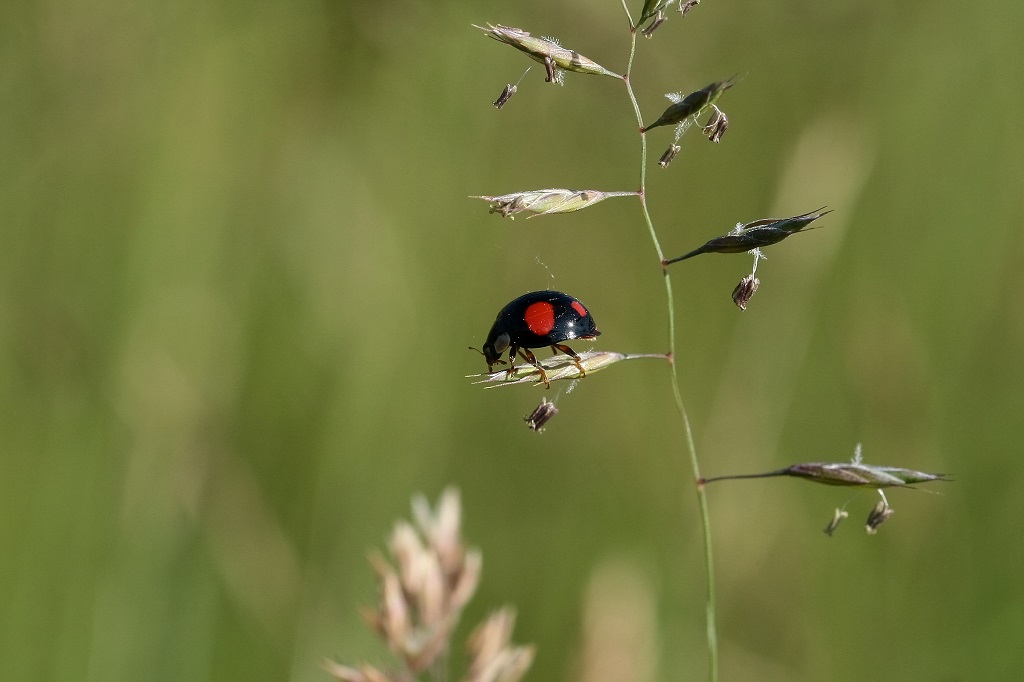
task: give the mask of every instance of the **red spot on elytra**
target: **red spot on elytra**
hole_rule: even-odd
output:
[[[553,329],[555,324],[554,307],[551,303],[543,301],[539,301],[528,306],[524,312],[524,319],[530,331],[536,335],[541,336],[545,336]]]
[[[575,309],[578,314],[582,317],[587,317],[588,313],[584,306],[579,302],[579,301],[575,300],[571,303],[571,307]]]

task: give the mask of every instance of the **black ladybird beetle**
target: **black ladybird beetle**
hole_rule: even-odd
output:
[[[578,299],[559,291],[547,290],[524,294],[510,302],[499,312],[481,350],[491,372],[494,364],[505,364],[501,357],[507,349],[509,357],[508,378],[515,374],[514,362],[518,352],[528,362],[539,370],[542,381],[550,387],[544,368],[529,349],[550,346],[556,355],[559,351],[571,357],[583,377],[585,373],[578,354],[562,342],[573,339],[594,339],[600,334],[590,313]]]

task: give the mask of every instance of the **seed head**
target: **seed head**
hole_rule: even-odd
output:
[[[628,354],[605,351],[588,351],[578,353],[579,365],[575,359],[565,355],[557,355],[543,360],[544,372],[548,382],[580,379],[584,374],[589,377],[592,373],[600,371],[621,361],[648,358],[666,360],[668,356],[661,354]],[[544,382],[540,377],[540,369],[530,364],[515,365],[515,373],[511,376],[503,371],[486,374],[477,374],[466,377],[476,379],[473,384],[485,384],[487,388],[525,384],[538,384]]]
[[[415,524],[399,520],[388,542],[390,560],[375,552],[369,558],[379,580],[379,600],[376,609],[364,609],[363,614],[368,623],[402,661],[401,669],[384,671],[367,664],[354,667],[331,661],[323,662],[324,669],[340,682],[417,682],[423,672],[435,667],[440,657],[452,648],[452,636],[465,606],[475,591],[480,577],[482,559],[479,550],[465,547],[460,534],[461,516],[458,491],[448,487],[433,510],[424,496],[415,496],[412,506]],[[513,682],[522,676],[532,661],[533,647],[514,647],[509,644],[513,619],[510,609],[500,623],[478,628],[492,633],[486,639],[490,642],[482,658],[477,644],[469,643],[473,658],[469,665],[476,670],[483,663],[484,675],[465,678],[466,682]]]
[[[490,213],[499,213],[503,217],[514,217],[516,213],[524,212],[540,215],[572,212],[580,210],[611,197],[628,196],[635,196],[637,192],[605,192],[594,190],[546,189],[518,192],[496,196],[471,196],[491,202]]]
[[[823,209],[789,218],[779,219],[762,219],[738,225],[727,234],[710,240],[702,246],[682,256],[667,260],[666,265],[690,258],[705,253],[742,253],[775,244],[807,227],[813,221],[830,212]]]
[[[944,474],[934,474],[897,467],[870,465],[864,463],[860,458],[859,445],[855,455],[850,462],[814,462],[800,463],[781,469],[764,473],[721,476],[702,480],[704,484],[720,480],[759,478],[786,476],[801,478],[826,485],[871,488],[878,490],[884,501],[885,497],[882,489],[892,487],[908,488],[917,483],[951,480]]]
[[[665,95],[673,102],[655,122],[641,129],[641,133],[660,126],[678,124],[698,117],[718,100],[723,93],[737,83],[734,77],[727,80],[714,82],[703,88],[684,96],[677,94]]]
[[[609,76],[622,80],[622,76],[607,69],[590,59],[572,50],[563,47],[555,39],[535,37],[519,28],[488,24],[486,27],[474,26],[485,32],[489,37],[514,47],[545,66],[548,74],[547,82],[561,82],[560,71],[570,71],[578,73]]]
[[[428,668],[447,646],[463,608],[477,587],[482,562],[478,550],[464,548],[460,533],[460,512],[458,494],[453,488],[444,492],[435,511],[423,497],[414,498],[413,507],[416,525],[401,520],[396,524],[388,543],[392,562],[375,552],[369,558],[379,580],[379,601],[377,609],[366,609],[363,616],[391,649],[403,659],[410,670],[420,672]]]
[[[909,487],[913,484],[941,480],[948,480],[944,474],[934,474],[897,467],[867,465],[862,462],[830,463],[813,462],[793,465],[784,470],[788,475],[802,478],[827,485],[864,487],[879,489],[891,487]]]

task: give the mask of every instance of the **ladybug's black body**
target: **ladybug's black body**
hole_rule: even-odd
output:
[[[548,384],[544,369],[529,349],[550,346],[556,354],[560,351],[572,357],[582,376],[585,372],[576,353],[561,342],[574,339],[594,339],[600,334],[590,313],[578,299],[557,291],[547,290],[524,294],[509,303],[499,312],[483,346],[482,351],[490,372],[495,364],[504,364],[500,357],[508,349],[509,363],[508,375],[513,376],[515,356],[519,353],[540,371],[541,379]]]

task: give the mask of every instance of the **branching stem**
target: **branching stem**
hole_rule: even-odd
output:
[[[661,266],[666,295],[669,353],[673,394],[684,432],[691,471],[695,484],[698,506],[702,529],[706,576],[706,628],[709,663],[709,681],[714,682],[718,681],[718,642],[717,638],[715,580],[709,512],[706,493],[703,486],[692,429],[682,396],[675,359],[676,336],[675,331],[674,297],[671,279],[668,269],[664,267],[664,255],[647,205],[646,188],[647,146],[646,133],[641,133],[641,165],[639,197],[644,220]],[[623,0],[623,5],[630,23],[630,51],[627,67],[623,79],[636,116],[638,127],[643,129],[644,121],[630,81],[636,49],[636,28]]]

